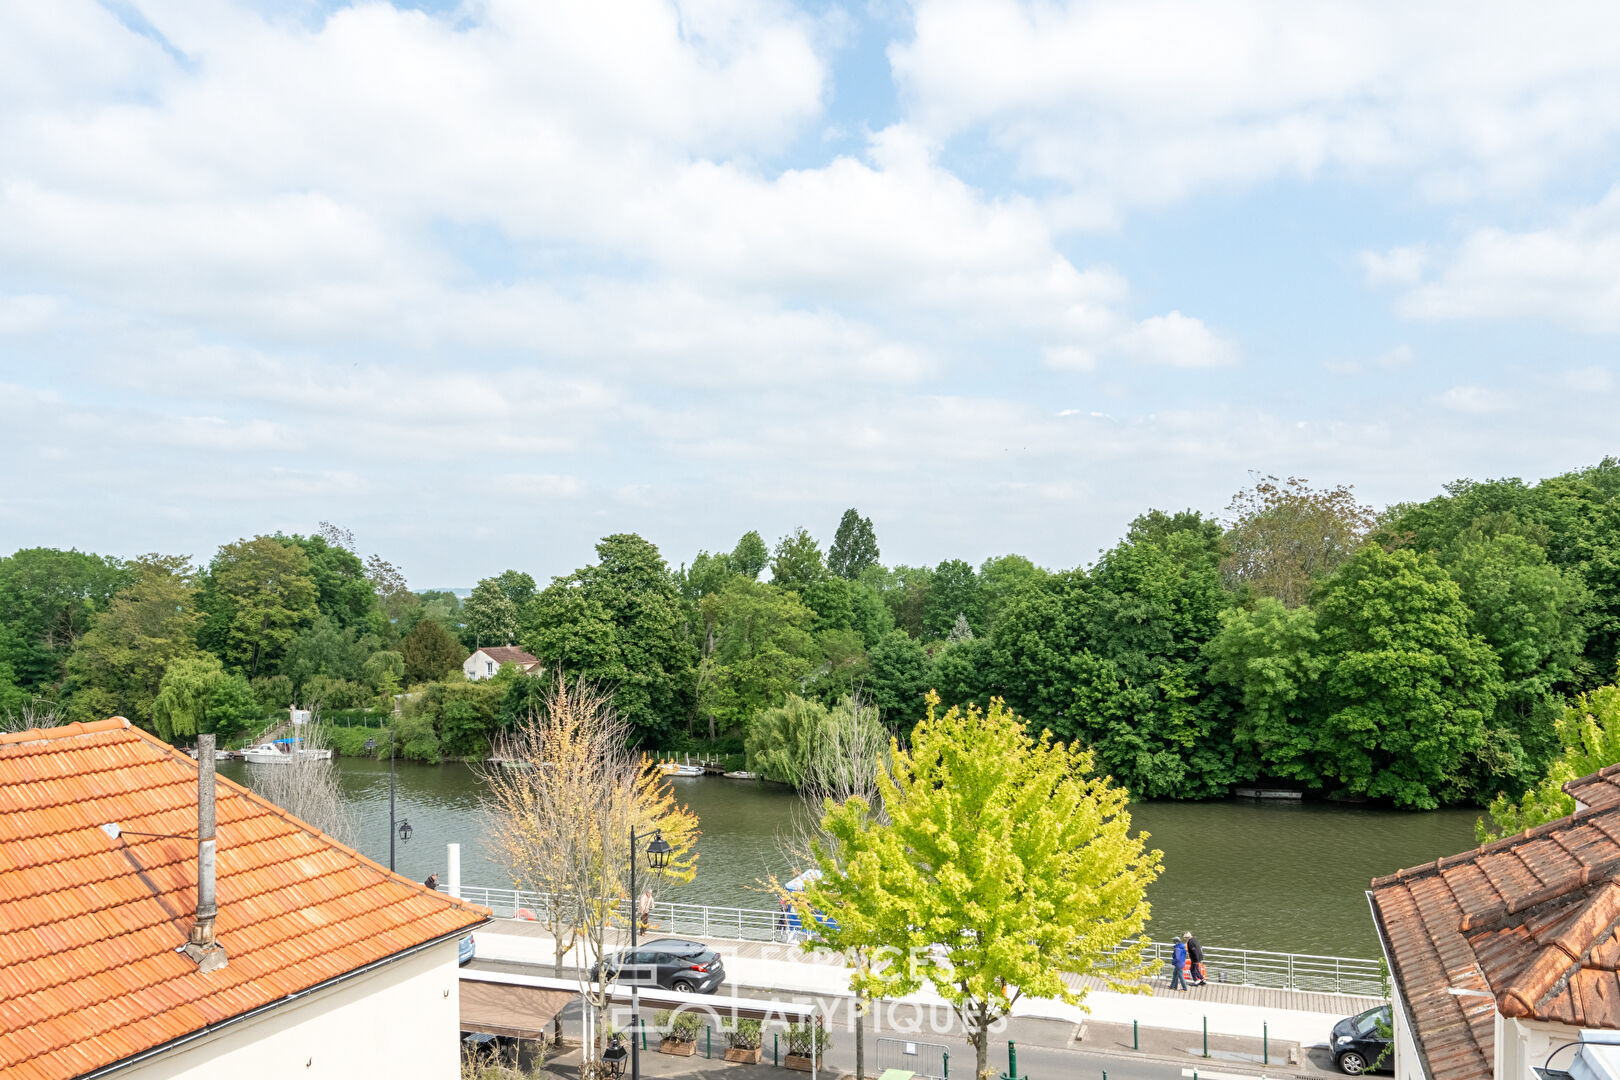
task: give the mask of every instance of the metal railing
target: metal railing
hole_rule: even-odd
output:
[[[1387,997],[1386,981],[1378,960],[1214,947],[1204,947],[1204,963],[1209,981],[1289,990]],[[702,939],[793,943],[804,939],[805,933],[781,910],[740,908],[657,901],[650,920],[659,934],[681,934]],[[490,908],[496,916],[510,918],[523,909],[543,922],[551,917],[552,896],[520,890],[463,885],[461,891],[463,898]],[[1173,942],[1149,942],[1145,956],[1160,966],[1161,977],[1169,978]],[[621,900],[614,905],[615,918],[628,925],[631,905]]]

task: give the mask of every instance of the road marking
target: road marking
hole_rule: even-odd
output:
[[[1267,1080],[1265,1074],[1235,1074],[1199,1069],[1183,1068],[1180,1076],[1189,1078],[1196,1075],[1201,1080]]]

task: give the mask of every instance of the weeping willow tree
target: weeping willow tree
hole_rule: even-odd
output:
[[[848,696],[830,709],[820,703],[790,694],[781,706],[760,711],[751,718],[744,741],[749,768],[764,777],[800,788],[820,786],[829,783],[827,747],[854,740],[886,742],[887,737],[879,722],[876,710]]]

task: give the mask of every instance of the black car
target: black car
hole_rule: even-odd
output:
[[[1357,1075],[1370,1070],[1393,1071],[1392,1022],[1392,1008],[1385,1004],[1341,1020],[1333,1027],[1329,1041],[1330,1050],[1339,1069],[1346,1074]]]
[[[723,962],[717,952],[702,943],[683,939],[662,938],[640,944],[633,952],[628,950],[610,954],[605,961],[608,974],[622,983],[633,983],[644,986],[656,986],[679,992],[714,993],[724,981]]]

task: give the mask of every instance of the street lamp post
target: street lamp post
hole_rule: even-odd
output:
[[[396,824],[395,815],[396,780],[395,767],[395,750],[394,727],[390,724],[390,793],[389,808],[390,825],[389,832],[390,836],[389,869],[395,871],[396,856],[395,847]],[[398,822],[397,833],[400,841],[408,841],[413,831],[407,820]],[[368,738],[363,747],[369,751],[376,748],[375,739]]]
[[[636,866],[638,859],[636,831],[633,825],[630,830],[630,873],[631,915],[630,964],[635,965],[640,915],[639,895],[636,888]],[[631,1022],[631,1080],[640,1080],[639,1057],[641,1026],[639,1015],[639,978],[631,982],[632,1009]],[[657,830],[647,849],[650,864],[653,869],[661,871],[668,866],[672,850],[670,844],[662,838],[661,830]]]

